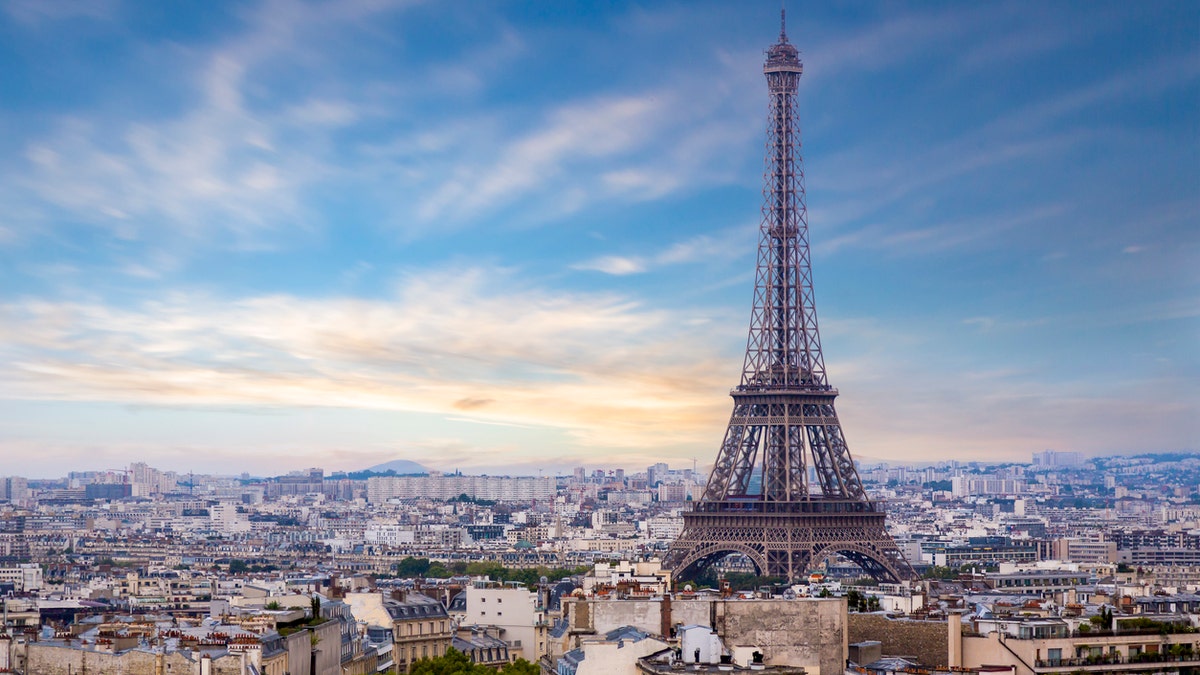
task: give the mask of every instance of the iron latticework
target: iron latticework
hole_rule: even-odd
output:
[[[838,391],[829,385],[821,349],[814,300],[796,93],[803,66],[782,25],[779,41],[768,49],[764,68],[770,96],[764,193],[753,307],[741,382],[731,393],[735,405],[720,451],[701,499],[684,516],[684,529],[665,559],[678,578],[686,578],[731,553],[745,554],[762,574],[796,579],[837,553],[850,559],[879,580],[903,580],[914,574],[884,527],[885,515],[879,503],[868,498],[847,447],[834,405]]]

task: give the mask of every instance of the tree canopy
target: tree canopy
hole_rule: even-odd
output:
[[[508,568],[497,562],[461,562],[443,563],[409,556],[392,565],[395,575],[404,578],[445,578],[458,575],[485,576],[498,581],[517,581],[529,586],[537,584],[542,576],[555,580],[586,572],[589,567],[567,568],[559,568],[539,567],[527,569]]]
[[[443,656],[432,658],[423,658],[413,663],[409,675],[496,675],[497,671],[491,667],[474,664],[465,654],[451,647]],[[500,675],[538,675],[539,667],[523,658],[507,664],[499,669]]]

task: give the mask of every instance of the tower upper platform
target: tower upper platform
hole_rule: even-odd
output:
[[[803,65],[799,57],[799,50],[789,42],[786,33],[786,17],[785,10],[781,10],[781,30],[779,42],[767,49],[767,60],[764,66],[764,73],[777,73],[781,72],[803,74]]]

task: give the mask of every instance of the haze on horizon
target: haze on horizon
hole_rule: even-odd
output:
[[[143,461],[167,470],[272,475],[310,466],[352,471],[402,457],[438,470],[562,471],[574,466],[709,465],[716,455],[744,350],[755,262],[766,105],[762,52],[778,36],[778,4],[695,2],[520,5],[387,0],[214,2],[185,7],[127,0],[0,0],[0,409],[0,475],[52,476]],[[1186,3],[1004,2],[978,6],[947,2],[792,8],[787,32],[804,59],[800,104],[817,304],[828,369],[852,455],[885,461],[1022,460],[1045,448],[1103,454],[1200,448],[1200,5]]]

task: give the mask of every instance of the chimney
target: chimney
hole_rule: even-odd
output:
[[[952,610],[948,612],[947,620],[948,644],[947,665],[951,668],[961,667],[963,659],[962,628],[961,612]]]

